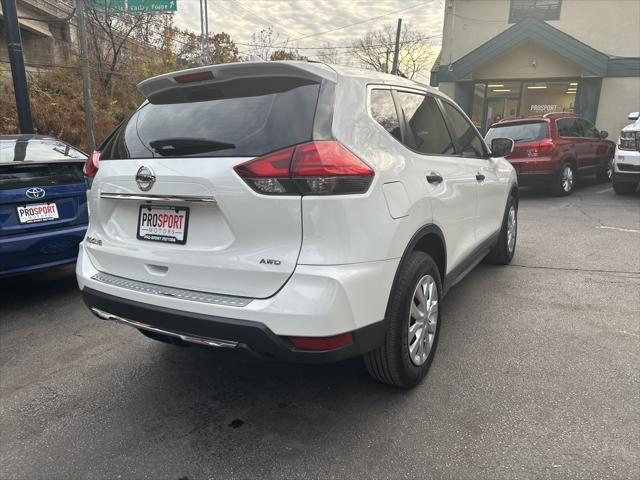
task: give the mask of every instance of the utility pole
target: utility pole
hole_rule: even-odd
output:
[[[206,62],[205,49],[205,27],[204,4],[204,0],[200,0],[200,12],[201,34],[201,63],[203,66]]]
[[[208,12],[208,0],[204,0],[204,11],[205,33],[205,47],[206,57],[207,63],[210,63],[209,44],[209,35]]]
[[[30,106],[27,81],[21,40],[20,29],[17,14],[16,0],[0,0],[2,7],[7,41],[8,53],[11,67],[20,132],[24,134],[29,134],[34,132]]]
[[[85,115],[87,146],[90,153],[95,149],[95,141],[93,129],[93,111],[91,94],[90,78],[88,60],[88,51],[86,37],[85,8],[85,4],[84,0],[76,0],[76,10],[78,25],[78,33],[80,48],[80,56],[81,70],[83,82],[83,100]]]
[[[397,28],[395,46],[394,52],[392,72],[391,73],[398,76],[398,72],[399,64],[398,66],[399,56],[399,46],[401,33],[401,29],[402,19],[400,18],[398,19]]]

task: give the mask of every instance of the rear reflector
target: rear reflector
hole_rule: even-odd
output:
[[[182,84],[196,82],[200,81],[213,80],[214,78],[212,72],[208,71],[198,72],[194,73],[179,75],[173,77],[176,82]]]
[[[370,167],[337,141],[315,141],[292,147],[257,158],[235,167],[235,171],[255,190],[260,193],[274,195],[328,195],[365,193],[373,181],[374,171]]]
[[[94,177],[97,173],[99,168],[99,160],[101,152],[96,150],[92,152],[92,153],[87,160],[83,168],[84,175],[90,178]]]
[[[349,332],[341,335],[330,337],[289,337],[289,339],[296,348],[301,350],[324,351],[337,349],[351,344],[353,340],[352,333]]]

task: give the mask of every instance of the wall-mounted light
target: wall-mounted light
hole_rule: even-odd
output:
[[[568,85],[572,86],[576,86],[579,84],[576,82],[572,82]]]
[[[548,87],[546,86],[527,86],[527,89],[545,89]]]
[[[489,84],[488,87],[491,88],[499,88],[504,87],[504,84]]]
[[[512,90],[508,89],[495,89],[491,91],[495,92],[509,92]]]

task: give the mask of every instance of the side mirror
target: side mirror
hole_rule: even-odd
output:
[[[628,119],[633,120],[637,120],[639,117],[640,119],[640,112],[632,112],[628,114]]]
[[[606,139],[608,136],[609,135],[608,132],[603,130],[599,132],[599,137],[602,139]]]
[[[513,152],[514,146],[515,144],[513,140],[508,138],[494,138],[491,142],[491,157],[505,157],[509,155]]]

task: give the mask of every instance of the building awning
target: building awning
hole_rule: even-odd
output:
[[[582,71],[582,77],[628,76],[636,72],[640,64],[640,58],[614,59],[582,42],[542,20],[531,17],[521,21],[487,41],[456,61],[449,65],[438,64],[437,74],[431,77],[436,79],[434,83],[452,81],[467,81],[472,80],[472,73],[489,61],[527,40],[533,40],[564,58],[580,67]]]

